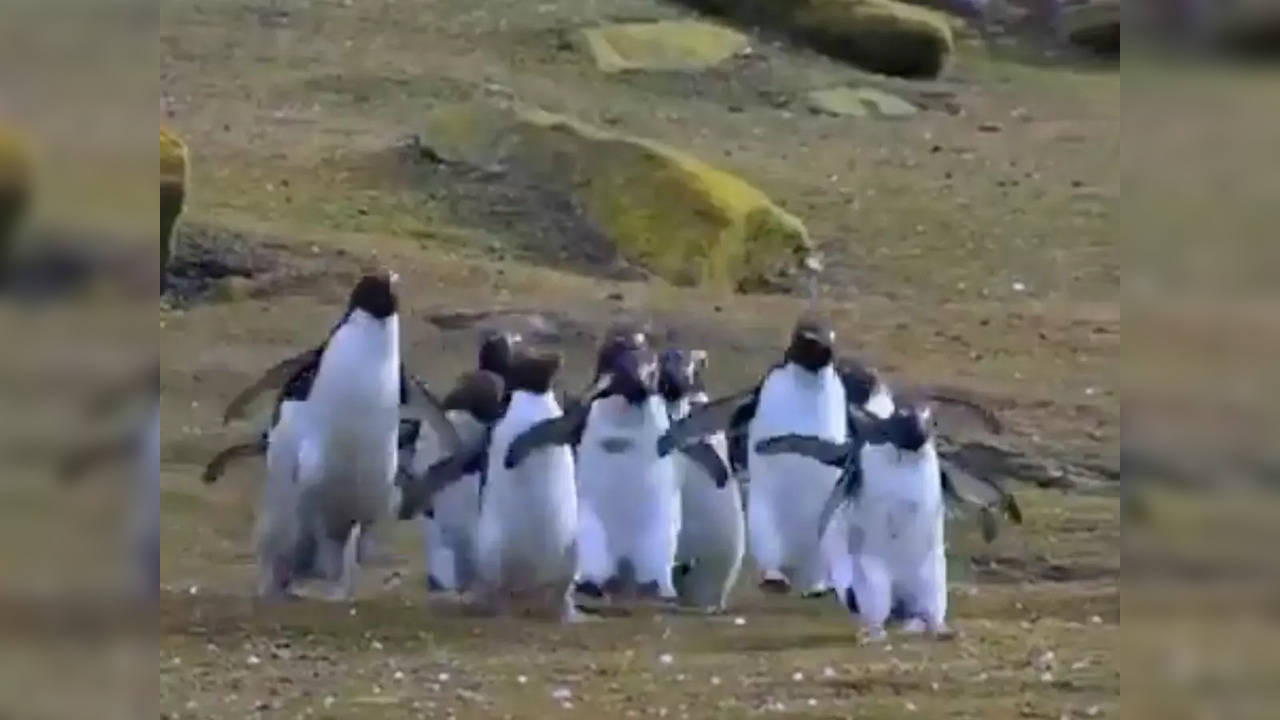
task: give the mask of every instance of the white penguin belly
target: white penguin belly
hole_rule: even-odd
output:
[[[881,559],[895,580],[914,576],[921,565],[942,549],[944,509],[942,503],[936,455],[929,446],[920,453],[904,453],[886,444],[865,447],[862,452],[863,484],[857,500],[849,505],[847,515],[851,527],[861,532],[862,541],[859,553]]]
[[[680,500],[678,479],[672,456],[659,458],[656,449],[657,439],[670,425],[660,398],[652,397],[639,407],[630,406],[622,397],[610,397],[593,404],[578,452],[578,477],[581,499],[593,511],[603,530],[605,548],[602,554],[615,567],[586,569],[585,577],[599,582],[616,572],[618,561],[625,559],[633,563],[638,583],[657,582],[664,594],[673,594],[670,584],[670,568],[673,563],[680,523]]]
[[[531,452],[517,467],[507,470],[503,464],[510,440],[537,421],[558,415],[560,410],[553,399],[516,394],[505,418],[496,426],[489,452],[487,477],[482,491],[477,537],[479,571],[486,583],[493,587],[509,590],[521,590],[572,579],[575,559],[573,552],[577,525],[577,498],[574,477],[574,458],[569,448],[562,446],[545,447]]]
[[[683,604],[723,610],[727,602],[728,593],[737,579],[745,549],[745,523],[740,486],[736,478],[731,477],[723,488],[717,487],[711,477],[699,465],[677,453],[674,457],[681,486],[681,522],[676,558],[683,574],[678,582],[679,595]],[[728,457],[724,434],[717,434],[708,439],[723,461]]]
[[[820,589],[825,584],[827,572],[819,551],[818,522],[822,508],[841,472],[809,458],[789,454],[763,455],[755,453],[755,445],[762,439],[785,434],[815,435],[838,443],[848,439],[844,389],[833,369],[826,368],[815,374],[789,365],[770,374],[761,388],[757,414],[750,427],[748,457],[751,482],[749,487],[748,524],[753,554],[763,571],[780,571],[785,568],[799,576],[790,579],[808,589]]]

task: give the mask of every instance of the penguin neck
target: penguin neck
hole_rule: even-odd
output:
[[[351,312],[333,333],[327,343],[317,372],[310,399],[326,402],[331,398],[343,407],[353,404],[359,406],[398,404],[400,366],[398,317],[393,315],[379,321],[358,308]]]
[[[829,364],[822,367],[815,371],[809,370],[789,360],[786,366],[795,383],[803,387],[811,387],[816,388],[828,380],[836,377],[833,366]]]
[[[518,389],[512,391],[507,411],[508,415],[536,415],[559,414],[561,410],[553,392],[537,393],[531,391]]]

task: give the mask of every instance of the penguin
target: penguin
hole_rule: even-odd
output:
[[[805,317],[795,324],[783,361],[769,370],[755,387],[704,405],[677,424],[659,440],[658,452],[662,456],[690,441],[727,427],[732,465],[748,467],[747,532],[752,556],[760,573],[759,586],[766,591],[786,593],[795,585],[806,596],[820,596],[828,591],[827,572],[817,537],[812,532],[823,503],[835,484],[840,472],[804,456],[788,455],[757,456],[752,448],[759,439],[785,434],[813,435],[837,444],[846,441],[848,433],[845,387],[835,368],[835,332],[818,319]]]
[[[727,605],[728,594],[736,581],[745,551],[745,522],[740,484],[727,467],[727,444],[723,433],[715,433],[704,440],[705,453],[700,461],[698,455],[687,453],[674,456],[681,492],[681,520],[673,579],[681,604],[714,612],[723,611]],[[672,421],[677,421],[686,416],[692,407],[708,402],[702,376],[707,364],[707,354],[700,350],[667,350],[660,357],[658,386]]]
[[[347,310],[323,345],[300,356],[309,359],[289,365],[292,373],[279,397],[268,438],[266,475],[255,533],[259,566],[258,594],[269,599],[287,596],[313,541],[320,575],[334,582],[330,596],[344,600],[353,594],[360,539],[367,529],[390,512],[398,498],[395,480],[401,412],[426,420],[451,449],[461,444],[438,402],[418,379],[407,374],[400,360],[398,304],[391,272],[362,276],[350,295]],[[253,387],[266,387],[261,380]]]
[[[604,391],[592,400],[576,447],[582,545],[578,577],[587,593],[594,586],[613,596],[635,593],[643,597],[676,600],[672,574],[681,517],[679,480],[674,460],[656,455],[656,439],[670,427],[666,404],[657,392],[658,370],[657,356],[648,346],[635,343],[633,338],[618,337],[605,343],[600,352],[602,378],[608,378]]]
[[[427,585],[429,592],[465,592],[475,577],[475,534],[479,508],[479,472],[472,472],[438,490],[419,516],[426,569]],[[484,442],[484,436],[501,415],[508,393],[505,382],[513,350],[521,341],[520,335],[512,332],[490,332],[483,337],[478,354],[477,370],[463,375],[443,401],[447,416],[457,430],[463,445],[475,448]],[[421,475],[443,456],[432,435],[417,435],[414,427],[416,441],[411,454],[400,466],[409,475]],[[425,499],[415,496],[409,503],[425,503]]]
[[[841,476],[820,513],[816,536],[837,539],[827,544],[838,548],[829,555],[832,582],[843,605],[864,623],[869,641],[883,640],[888,619],[902,620],[906,631],[948,636],[944,530],[946,501],[962,502],[990,508],[997,506],[1019,523],[1022,515],[1013,498],[995,484],[976,480],[939,457],[932,409],[917,400],[900,401],[886,418],[855,410],[851,414],[851,439],[841,444],[813,436],[783,435],[760,440],[754,449],[762,456],[799,454],[841,470]]]
[[[425,505],[428,509],[417,512],[422,531],[428,590],[434,592],[465,592],[471,587],[476,575],[475,558],[476,534],[479,517],[481,472],[474,467],[458,480],[441,487],[428,498],[413,495],[412,484],[405,488],[399,515],[403,520],[412,516],[416,508]],[[486,443],[489,430],[502,416],[506,389],[504,379],[493,372],[481,369],[464,374],[443,401],[446,415],[457,431],[463,447],[480,448]],[[441,455],[439,445],[425,433],[407,467],[412,476],[422,476]]]
[[[555,613],[567,621],[576,618],[571,592],[576,566],[578,504],[574,455],[568,444],[540,440],[530,443],[527,434],[553,425],[563,417],[551,385],[561,363],[560,355],[521,351],[512,358],[507,377],[508,401],[482,452],[480,507],[476,539],[477,576],[474,591],[490,611],[501,611],[513,602],[531,606],[542,613]],[[517,442],[529,447],[515,455],[511,454]]]

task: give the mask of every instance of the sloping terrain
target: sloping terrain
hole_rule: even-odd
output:
[[[959,32],[954,61],[936,81],[906,81],[871,75],[790,43],[767,29],[749,35],[750,48],[703,70],[601,72],[580,32],[605,23],[693,18],[682,5],[642,0],[433,0],[177,2],[162,8],[164,120],[190,147],[190,187],[176,237],[173,292],[162,311],[165,409],[161,708],[170,717],[738,717],[764,713],[806,717],[1085,717],[1118,713],[1119,533],[1119,400],[1111,369],[1121,347],[1116,230],[1119,78],[1112,67],[994,59],[972,33]],[[735,390],[773,362],[796,314],[813,304],[833,318],[843,347],[904,383],[948,386],[998,409],[1007,429],[996,437],[957,421],[946,429],[978,465],[1009,478],[1029,520],[984,546],[971,519],[952,523],[955,643],[893,640],[889,648],[863,648],[835,602],[762,597],[745,575],[729,616],[708,618],[630,609],[622,616],[574,628],[467,617],[462,609],[424,599],[417,529],[408,524],[384,527],[378,546],[389,556],[364,574],[360,603],[263,609],[252,605],[250,536],[258,468],[249,462],[211,488],[198,483],[199,467],[215,450],[258,429],[221,426],[222,404],[266,366],[324,336],[358,273],[376,264],[392,264],[402,277],[406,361],[435,384],[446,384],[472,361],[475,326],[447,320],[456,311],[526,310],[540,315],[544,338],[567,354],[562,388],[582,386],[597,333],[618,314],[647,318],[665,341],[709,350],[714,393]],[[431,111],[459,102],[520,103],[669,147],[742,178],[803,223],[821,261],[816,277],[754,295],[671,285],[623,258],[570,192],[436,148],[424,126]],[[897,119],[811,112],[808,93],[843,86],[881,89],[914,104],[918,113]]]

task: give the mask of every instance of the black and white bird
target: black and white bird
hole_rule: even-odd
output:
[[[839,444],[813,435],[781,435],[760,440],[755,449],[761,456],[800,455],[839,469],[840,479],[822,509],[814,536],[823,537],[829,552],[831,579],[844,605],[864,622],[870,640],[883,639],[885,624],[891,617],[905,621],[906,630],[946,635],[947,588],[944,543],[945,502],[949,500],[1003,509],[1012,518],[1020,521],[1021,513],[1012,497],[994,484],[977,480],[953,468],[939,458],[931,408],[921,403],[901,400],[886,418],[856,410],[851,413],[852,430],[850,439]]]
[[[726,440],[722,431],[674,456],[681,494],[681,519],[673,581],[682,604],[718,612],[726,608],[729,592],[736,581],[745,551],[745,521],[739,480],[729,472]],[[660,355],[659,388],[672,421],[679,421],[692,410],[708,401],[703,380],[708,363],[706,351],[670,349]]]
[[[806,595],[821,595],[828,590],[826,563],[813,530],[822,507],[840,472],[799,454],[757,456],[753,448],[760,439],[787,434],[813,435],[838,444],[847,440],[848,430],[846,389],[835,367],[835,332],[817,319],[803,318],[794,328],[782,363],[771,368],[756,386],[702,406],[674,426],[659,442],[659,454],[664,454],[723,429],[729,433],[730,458],[735,468],[749,467],[747,526],[750,547],[764,589],[785,592],[795,585]]]
[[[259,568],[258,593],[265,597],[285,596],[313,558],[318,575],[334,582],[331,596],[348,598],[353,593],[360,538],[372,524],[385,517],[397,500],[395,477],[401,414],[424,420],[449,448],[461,445],[442,408],[421,382],[407,374],[400,359],[398,303],[390,272],[361,277],[350,296],[347,310],[324,344],[277,365],[231,403],[225,417],[237,417],[254,397],[268,388],[282,385],[267,438],[267,470],[256,529]]]

